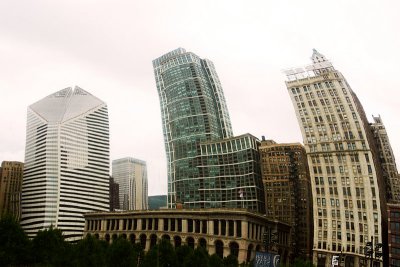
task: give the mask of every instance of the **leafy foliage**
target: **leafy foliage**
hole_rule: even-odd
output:
[[[84,239],[77,243],[75,247],[75,257],[77,267],[102,267],[106,266],[106,259],[105,257],[108,246],[108,243],[104,241],[100,241],[88,234]]]
[[[306,261],[302,259],[298,258],[296,259],[295,259],[293,264],[291,265],[294,267],[313,267],[315,266],[311,263],[313,262]]]
[[[123,238],[119,238],[115,240],[112,243],[109,247],[107,251],[107,265],[109,266],[122,267],[136,267],[137,265],[137,260],[139,253],[139,251],[135,251],[131,243],[125,239]]]
[[[31,242],[27,237],[18,223],[13,217],[3,216],[0,220],[0,266],[30,266],[39,267],[44,266],[48,267],[57,266],[70,267],[68,266],[85,267],[185,267],[239,267],[238,260],[235,256],[230,255],[222,259],[217,254],[209,255],[208,251],[201,247],[194,249],[186,245],[184,245],[174,248],[169,240],[163,239],[148,252],[144,254],[142,246],[139,243],[133,244],[122,237],[114,238],[111,244],[107,242],[88,235],[74,245],[65,241],[61,230],[52,227],[38,232]],[[297,259],[291,266],[302,267],[312,267],[312,263]],[[239,264],[248,267],[253,266],[252,262]]]
[[[52,226],[48,229],[42,230],[38,232],[36,236],[32,241],[32,249],[34,253],[34,261],[37,265],[42,266],[73,266],[71,259],[73,253],[72,249],[72,245],[65,241],[61,230],[54,228]]]
[[[0,266],[17,265],[22,265],[29,264],[31,260],[29,257],[30,253],[30,244],[29,240],[22,229],[17,221],[13,217],[8,215],[4,215],[0,221]]]

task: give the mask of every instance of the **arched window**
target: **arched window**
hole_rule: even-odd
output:
[[[136,238],[135,234],[130,234],[129,237],[130,242],[133,244],[135,243],[136,239]]]
[[[170,241],[171,239],[169,235],[166,234],[162,236],[163,241],[164,240],[166,240]]]
[[[229,244],[230,250],[230,254],[235,256],[238,257],[239,250],[239,246],[237,242],[232,242]]]
[[[200,238],[199,241],[199,246],[205,249],[207,249],[207,242],[204,238]]]
[[[143,249],[147,248],[146,247],[146,243],[147,237],[145,234],[141,234],[140,237],[140,243]]]
[[[187,245],[193,249],[194,249],[194,242],[195,244],[193,237],[187,237],[186,241]]]
[[[182,241],[180,236],[175,236],[174,239],[174,245],[176,249],[178,247],[181,246]]]
[[[250,262],[252,255],[253,246],[251,243],[248,247],[246,261],[249,262]]]
[[[118,238],[117,234],[113,234],[112,237],[113,242],[114,241]]]
[[[223,258],[224,255],[223,254],[224,247],[222,246],[224,246],[222,241],[220,240],[216,240],[215,243],[215,250],[217,255],[221,258]]]
[[[157,243],[157,236],[156,234],[152,234],[150,237],[150,249],[154,247]]]

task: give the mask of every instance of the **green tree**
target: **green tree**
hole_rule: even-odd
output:
[[[106,260],[105,256],[107,249],[108,244],[104,241],[100,241],[90,235],[88,235],[76,244],[74,249],[75,253],[75,263],[77,267],[101,267],[106,266]]]
[[[175,251],[176,255],[179,260],[178,259],[177,267],[190,267],[191,265],[191,259],[193,256],[194,250],[190,247],[186,245],[184,245],[176,248]]]
[[[202,247],[197,247],[194,251],[192,256],[190,260],[190,266],[195,267],[205,267],[209,266],[209,255],[207,251]]]
[[[147,252],[145,256],[142,264],[141,267],[174,267],[178,265],[178,260],[174,249],[169,240],[162,239],[158,244],[154,246],[151,250]]]
[[[0,220],[0,266],[19,265],[29,265],[30,260],[30,245],[31,245],[29,240],[17,221],[12,216],[8,215],[4,215]]]
[[[296,267],[313,267],[314,265],[309,261],[305,261],[305,260],[300,258],[296,258],[291,266]]]
[[[138,259],[139,253],[138,248],[133,246],[130,242],[123,238],[118,238],[112,242],[112,244],[108,247],[107,254],[107,265],[115,267],[136,267]]]
[[[225,267],[238,267],[238,261],[237,257],[233,255],[230,255],[228,256],[223,259],[223,263]]]
[[[35,237],[32,242],[32,248],[34,253],[33,257],[35,262],[38,266],[73,266],[73,256],[72,245],[65,241],[61,230],[51,226],[49,229],[40,230]]]
[[[221,267],[225,266],[223,265],[223,261],[217,254],[213,254],[210,256],[209,263],[210,267]]]

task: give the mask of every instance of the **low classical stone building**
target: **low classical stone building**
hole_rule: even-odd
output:
[[[85,214],[85,235],[91,234],[98,238],[111,242],[119,236],[142,245],[146,252],[155,245],[159,239],[168,239],[176,247],[185,244],[193,248],[201,246],[207,249],[210,254],[215,253],[221,257],[225,257],[231,254],[237,256],[239,262],[247,262],[254,258],[255,252],[264,250],[263,239],[263,233],[277,232],[278,240],[277,244],[269,246],[268,250],[281,254],[281,263],[287,262],[290,256],[289,241],[290,226],[281,222],[268,220],[264,215],[250,212],[245,209],[167,209],[165,210],[127,211],[115,212],[94,212]]]

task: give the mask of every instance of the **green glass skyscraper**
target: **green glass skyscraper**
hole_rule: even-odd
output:
[[[200,58],[196,55],[182,48],[178,48],[154,60],[153,64],[157,88],[159,94],[162,117],[163,131],[168,164],[168,208],[175,207],[176,203],[182,203],[187,208],[200,208],[207,207],[203,192],[207,189],[198,167],[201,165],[200,146],[201,142],[217,140],[228,138],[233,136],[229,115],[221,85],[213,64],[210,60]]]

